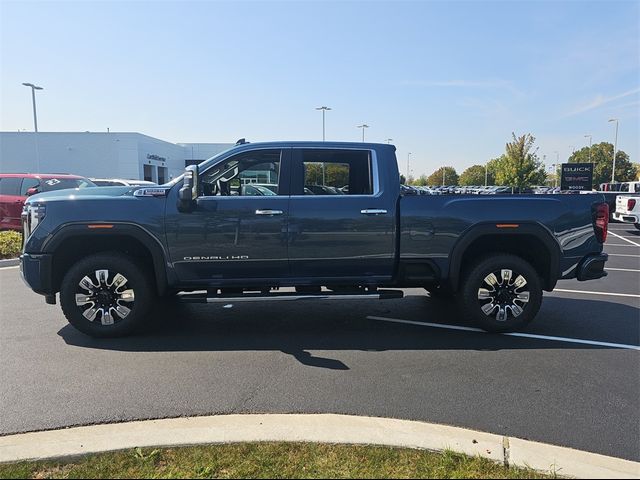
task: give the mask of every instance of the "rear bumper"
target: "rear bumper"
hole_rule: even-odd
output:
[[[595,280],[607,276],[607,272],[604,269],[605,264],[608,259],[608,255],[605,253],[600,253],[586,256],[577,267],[576,272],[576,277],[578,281]]]
[[[52,268],[52,255],[48,254],[25,254],[20,256],[20,269],[23,280],[32,290],[39,294],[47,296],[54,295],[53,287]]]
[[[637,215],[618,213],[620,212],[614,212],[613,214],[613,218],[618,221],[628,223],[640,223],[640,220]]]

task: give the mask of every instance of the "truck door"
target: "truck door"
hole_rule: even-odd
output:
[[[289,258],[292,276],[298,278],[309,277],[348,282],[363,279],[372,282],[388,280],[393,274],[395,255],[396,195],[385,194],[380,182],[375,151],[367,149],[299,148],[293,150],[293,162],[291,188],[292,195],[289,206]]]
[[[182,213],[169,203],[166,221],[168,245],[176,273],[181,281],[216,284],[228,284],[231,279],[250,279],[281,278],[289,274],[286,237],[288,213],[290,171],[289,166],[290,149],[272,148],[245,151],[224,159],[199,173],[200,195],[192,212]]]

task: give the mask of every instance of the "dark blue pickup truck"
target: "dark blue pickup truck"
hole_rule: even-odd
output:
[[[106,187],[45,193],[30,197],[23,212],[24,252],[21,258],[22,275],[30,287],[53,304],[59,291],[62,308],[69,322],[88,336],[125,336],[142,325],[150,316],[151,308],[164,297],[179,297],[182,301],[209,302],[401,297],[403,287],[422,287],[435,294],[456,295],[466,315],[487,331],[506,331],[521,328],[534,318],[539,309],[543,290],[552,291],[559,279],[589,280],[603,277],[607,255],[601,252],[608,225],[608,208],[601,195],[401,196],[395,146],[382,144],[317,142],[276,142],[239,145],[186,170],[183,176],[157,188]]]

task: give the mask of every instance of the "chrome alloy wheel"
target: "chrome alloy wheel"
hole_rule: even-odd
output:
[[[495,317],[496,321],[507,322],[510,313],[513,318],[520,316],[530,299],[530,292],[529,292],[526,279],[521,275],[513,272],[511,269],[501,269],[501,270],[490,274],[485,277],[480,288],[479,287],[477,296],[482,310],[485,315]]]
[[[111,276],[109,270],[95,270],[95,281],[88,276],[84,276],[79,282],[75,297],[75,302],[77,306],[84,310],[82,314],[88,320],[92,322],[99,316],[102,325],[111,325],[127,317],[133,308],[135,297],[134,290],[129,287],[127,278],[118,272]]]

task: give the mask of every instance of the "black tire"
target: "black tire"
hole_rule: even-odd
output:
[[[639,230],[640,230],[640,223],[634,223],[635,228]]]
[[[154,283],[146,268],[130,257],[116,252],[106,252],[88,256],[80,260],[69,269],[62,282],[60,293],[60,299],[62,310],[69,323],[82,332],[92,337],[106,338],[126,336],[140,329],[147,319],[156,298]],[[86,282],[85,276],[92,282],[89,286]],[[100,272],[107,271],[106,278]]]
[[[541,281],[537,272],[528,262],[517,256],[508,254],[494,254],[484,258],[476,263],[468,272],[463,281],[461,292],[461,300],[464,313],[477,325],[484,330],[490,332],[505,332],[514,331],[522,328],[532,321],[540,309],[542,298],[542,290]],[[490,277],[492,273],[495,278]]]

